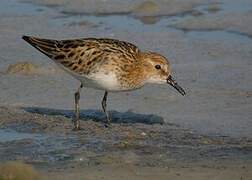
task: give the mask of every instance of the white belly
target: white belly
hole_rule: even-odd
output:
[[[117,79],[115,73],[110,72],[109,74],[105,74],[104,72],[98,72],[88,76],[79,74],[72,71],[60,64],[56,63],[57,64],[64,70],[68,73],[72,75],[73,77],[77,79],[82,83],[84,87],[88,87],[101,90],[114,91],[121,91],[126,90],[121,87],[120,84]]]
[[[113,73],[106,74],[102,72],[98,72],[98,73],[93,74],[89,76],[80,76],[76,79],[78,79],[82,82],[83,86],[88,87],[89,87],[102,90],[113,91],[119,91],[123,90],[118,81],[115,74]]]

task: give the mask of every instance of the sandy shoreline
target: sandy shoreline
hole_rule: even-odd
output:
[[[45,179],[54,179],[85,178],[98,179],[102,178],[109,179],[117,179],[120,177],[123,179],[133,178],[140,179],[144,178],[151,179],[155,177],[159,179],[164,179],[168,177],[173,177],[176,179],[185,179],[189,176],[200,179],[216,178],[219,179],[224,178],[228,179],[245,178],[251,177],[252,140],[247,138],[236,138],[200,135],[187,129],[182,129],[173,125],[154,123],[155,124],[137,123],[133,122],[129,123],[114,123],[110,129],[104,128],[103,123],[94,121],[82,116],[81,126],[84,130],[77,132],[72,131],[71,117],[56,111],[50,112],[43,111],[39,108],[30,109],[26,108],[8,107],[0,107],[1,132],[0,151],[1,162],[6,162],[16,160],[32,164]]]

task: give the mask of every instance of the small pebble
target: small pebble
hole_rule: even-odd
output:
[[[146,136],[147,134],[144,132],[141,133],[142,136]]]

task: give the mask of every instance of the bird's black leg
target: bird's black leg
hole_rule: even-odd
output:
[[[108,111],[107,110],[107,97],[108,93],[106,90],[102,101],[102,106],[103,110],[106,115],[106,118],[105,127],[108,127],[110,125],[111,121],[111,119]]]
[[[81,84],[78,89],[76,93],[75,91],[75,118],[73,120],[74,126],[73,130],[78,130],[82,129],[80,127],[80,119],[79,121],[80,115],[80,110],[79,103],[80,95],[80,91],[83,86],[83,84]]]

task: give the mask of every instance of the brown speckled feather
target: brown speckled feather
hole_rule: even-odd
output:
[[[100,39],[90,38],[74,40],[55,40],[43,39],[32,37],[25,36],[22,38],[53,60],[58,64],[62,65],[66,68],[76,73],[83,74],[89,74],[93,70],[99,68],[99,65],[104,65],[114,63],[120,63],[120,61],[128,61],[129,64],[137,60],[137,56],[140,50],[134,45],[130,43],[122,41],[111,39]],[[127,68],[125,65],[122,69],[123,68]]]

